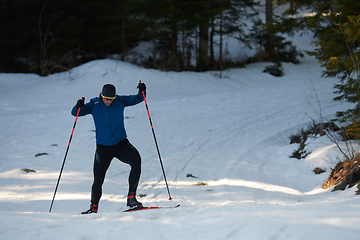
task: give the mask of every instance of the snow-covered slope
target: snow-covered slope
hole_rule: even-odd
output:
[[[30,74],[0,74],[0,207],[1,239],[179,239],[340,239],[359,239],[359,197],[355,195],[355,189],[339,192],[324,191],[320,187],[328,176],[331,165],[327,162],[335,161],[338,154],[335,147],[325,138],[313,140],[310,147],[313,153],[301,161],[289,157],[298,146],[289,144],[289,137],[311,124],[311,118],[318,118],[311,107],[319,107],[314,93],[316,89],[324,116],[331,118],[336,111],[348,108],[348,104],[332,101],[334,80],[321,78],[321,69],[314,58],[306,57],[297,65],[283,63],[285,77],[277,78],[262,72],[267,63],[252,64],[245,68],[223,71],[224,78],[218,78],[219,72],[196,73],[190,72],[174,73],[140,68],[127,63],[105,60],[94,61],[74,69],[69,73],[55,74],[45,78]],[[180,208],[167,210],[154,210],[131,213],[121,213],[126,208],[127,180],[129,167],[114,159],[106,177],[98,214],[86,216],[78,214],[88,208],[92,181],[92,168],[95,145],[94,127],[91,116],[79,117],[52,212],[48,213],[55,186],[75,118],[70,115],[71,108],[82,95],[88,100],[98,95],[104,83],[116,84],[118,94],[136,94],[139,78],[147,85],[147,99],[173,200],[169,202],[144,103],[125,109],[125,123],[129,139],[142,155],[142,175],[138,193],[146,196],[140,199],[145,205],[158,206],[168,206],[180,203]],[[317,176],[311,171],[318,166],[325,167],[328,171]],[[303,46],[308,46],[309,38],[299,39]],[[37,171],[28,173],[23,172],[24,167]],[[47,153],[41,156],[35,157],[38,153]],[[187,177],[188,173],[198,178]],[[205,186],[196,186],[200,182]]]

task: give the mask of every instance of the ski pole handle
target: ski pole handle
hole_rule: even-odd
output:
[[[144,100],[148,115],[148,117],[150,121],[151,128],[153,129],[153,127],[151,119],[150,114],[147,103],[145,95],[145,93],[143,90],[142,92]],[[142,83],[140,79],[139,82],[140,83]]]

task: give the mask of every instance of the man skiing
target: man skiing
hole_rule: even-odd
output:
[[[137,95],[121,96],[116,94],[116,89],[114,85],[110,84],[104,85],[100,94],[85,104],[83,99],[79,99],[73,108],[71,114],[76,117],[79,107],[80,109],[79,116],[83,116],[88,114],[92,114],[96,130],[96,148],[93,169],[94,180],[92,185],[90,209],[81,214],[86,214],[97,213],[99,203],[102,193],[102,187],[105,177],[106,172],[111,162],[114,157],[131,166],[128,180],[129,184],[129,188],[127,200],[127,206],[130,208],[142,207],[142,203],[137,201],[136,197],[136,193],[141,173],[141,158],[139,153],[135,147],[130,143],[127,137],[124,125],[124,107],[136,105],[144,100],[142,93],[146,91],[146,85],[140,82],[137,87],[139,91]]]

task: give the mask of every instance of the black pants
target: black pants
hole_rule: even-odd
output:
[[[141,173],[141,158],[137,150],[128,140],[129,139],[124,139],[117,144],[113,146],[109,146],[97,145],[95,154],[93,171],[94,177],[94,181],[92,187],[91,199],[91,203],[98,205],[100,199],[102,194],[102,186],[105,178],[106,172],[109,167],[111,162],[114,157],[118,158],[121,161],[130,165],[131,169],[128,180],[129,184],[129,192],[136,192],[138,185]]]

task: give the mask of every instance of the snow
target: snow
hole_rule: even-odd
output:
[[[290,143],[289,137],[312,124],[311,118],[320,120],[312,108],[318,109],[315,91],[319,99],[323,115],[331,120],[336,111],[348,109],[352,105],[333,101],[333,87],[337,80],[321,77],[322,69],[313,57],[306,56],[299,65],[283,63],[285,76],[277,78],[261,71],[270,63],[255,63],[242,68],[227,70],[222,73],[223,78],[219,78],[219,72],[165,72],[141,68],[127,63],[110,60],[93,61],[74,69],[69,73],[55,74],[45,78],[32,74],[0,74],[0,147],[0,239],[137,239],[270,239],[302,240],[321,239],[358,239],[360,220],[359,216],[360,204],[354,188],[338,192],[320,189],[340,155],[335,145],[325,137],[311,139],[307,148],[312,153],[305,159],[300,161],[289,157],[298,146]],[[80,215],[89,205],[93,158],[95,147],[94,123],[91,116],[80,117],[76,126],[52,211],[49,213],[51,201],[74,121],[69,112],[78,99],[84,96],[86,101],[98,95],[103,85],[110,82],[116,85],[118,94],[136,94],[139,78],[147,85],[147,99],[173,201],[169,200],[144,103],[125,109],[125,123],[129,140],[139,151],[142,157],[142,175],[138,193],[146,196],[140,199],[146,206],[169,206],[181,204],[180,208],[124,213],[120,210],[126,209],[128,166],[114,159],[107,173],[98,214]],[[300,49],[308,49],[311,38],[305,35],[296,41]],[[315,167],[325,168],[328,172],[318,175],[312,173]],[[23,172],[24,167],[37,171],[28,173]],[[48,154],[35,157],[39,152]],[[195,178],[186,176],[191,173]]]

